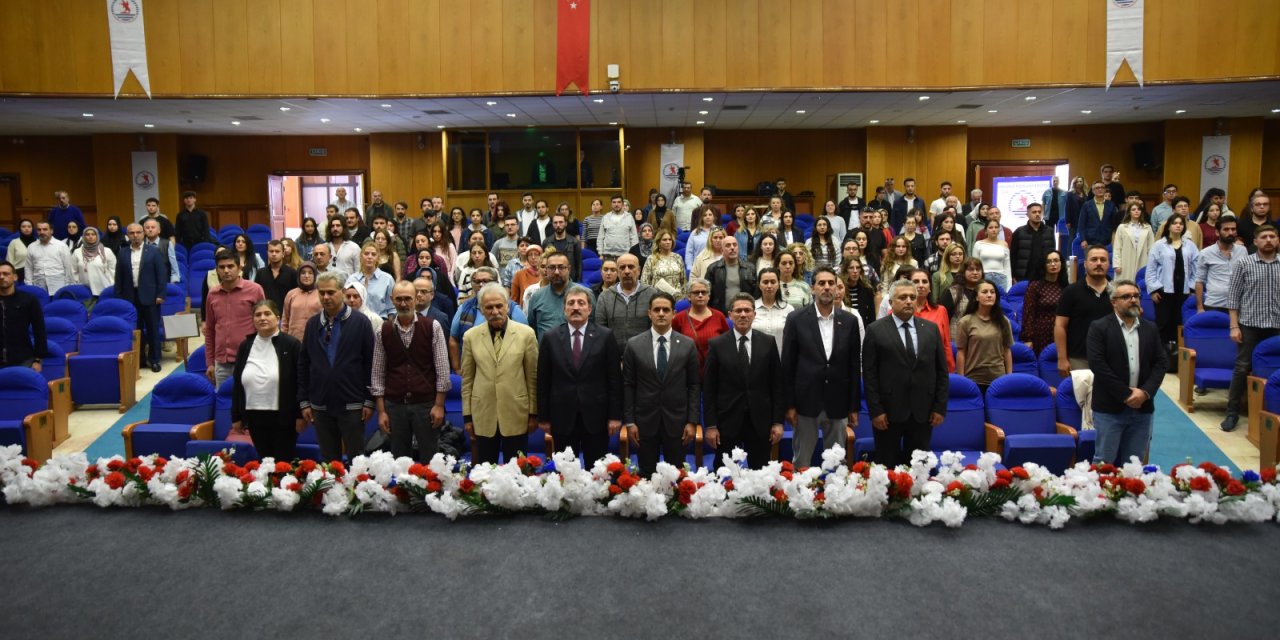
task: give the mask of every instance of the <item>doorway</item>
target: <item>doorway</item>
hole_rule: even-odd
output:
[[[18,229],[19,216],[17,212],[21,202],[20,187],[20,178],[18,174],[0,174],[0,226],[16,233]]]
[[[984,201],[1001,208],[1001,223],[1012,231],[1026,224],[1026,207],[1033,202],[1040,203],[1045,191],[1050,188],[1052,177],[1059,177],[1059,188],[1066,189],[1069,185],[1069,165],[1066,159],[1051,159],[1045,160],[1011,161],[969,161],[972,180],[970,188],[983,189]],[[1065,221],[1059,220],[1059,230],[1065,234]]]
[[[325,227],[327,204],[338,200],[337,189],[344,189],[347,195],[346,199],[362,210],[364,203],[363,195],[364,171],[345,171],[336,173],[309,171],[279,171],[268,175],[268,188],[271,223],[273,237],[294,237],[300,232],[303,218],[315,219],[321,228]]]

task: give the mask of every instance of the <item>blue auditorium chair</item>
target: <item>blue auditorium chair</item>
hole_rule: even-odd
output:
[[[1056,344],[1050,343],[1041,351],[1038,357],[1038,369],[1039,377],[1043,380],[1050,386],[1055,388],[1060,383],[1062,378],[1058,373],[1057,360],[1057,351]]]
[[[58,317],[46,317],[45,324],[47,343],[57,343],[65,352],[73,352],[78,351],[79,333],[71,321]]]
[[[1024,280],[1018,282],[1011,286],[1002,301],[1007,302],[1015,317],[1020,320],[1022,319],[1022,314],[1026,292],[1029,285],[1028,281]]]
[[[242,234],[247,235],[244,229],[234,224],[225,225],[218,230],[216,237],[221,245],[229,247],[233,245],[235,237]]]
[[[55,299],[44,306],[44,313],[46,320],[50,318],[59,318],[70,322],[78,333],[88,321],[88,314],[83,304],[71,299]]]
[[[191,352],[186,358],[184,364],[185,371],[188,373],[194,373],[204,375],[207,369],[204,346],[202,342],[198,347]]]
[[[584,272],[589,271],[594,271],[598,272],[601,268],[603,261],[602,259],[597,257],[593,258],[588,258],[584,257],[582,263],[582,269]]]
[[[986,427],[983,396],[976,383],[966,377],[956,374],[950,374],[947,413],[943,422],[932,431],[931,448],[935,454],[940,455],[947,450],[963,454],[965,464],[975,464],[986,448]]]
[[[0,370],[0,446],[19,444],[25,455],[42,463],[52,457],[54,430],[54,417],[49,405],[49,387],[44,377],[30,368],[22,367],[7,367]]]
[[[126,458],[137,455],[160,454],[169,457],[187,455],[186,443],[191,440],[208,440],[212,438],[215,403],[215,394],[213,386],[204,376],[182,373],[167,377],[156,385],[151,394],[149,420],[127,425],[123,431]]]
[[[88,286],[80,284],[71,284],[60,288],[53,294],[52,300],[71,300],[83,304],[94,297]]]
[[[1263,397],[1268,378],[1276,371],[1280,369],[1280,336],[1275,336],[1262,341],[1257,346],[1252,355],[1252,362],[1251,373],[1248,379],[1248,390],[1249,440],[1255,444],[1259,444],[1259,435],[1257,431],[1259,421],[1254,419],[1263,409]]]
[[[598,253],[594,250],[588,247],[584,247],[581,251],[581,257],[584,261],[590,259],[598,259],[599,257]]]
[[[24,291],[36,297],[39,302],[42,306],[50,302],[51,296],[44,288],[25,283],[18,283],[15,288],[20,291]]]
[[[1181,323],[1184,324],[1192,317],[1198,313],[1196,299],[1194,295],[1190,295],[1184,302],[1181,311]]]
[[[1076,430],[1078,439],[1077,456],[1077,461],[1091,461],[1094,457],[1096,446],[1096,430],[1083,430],[1083,412],[1075,397],[1072,378],[1066,376],[1058,386],[1055,396],[1055,404],[1057,421]]]
[[[70,386],[70,380],[67,373],[67,353],[57,343],[47,342],[48,352],[42,363],[41,374],[48,383],[49,399],[49,408],[53,411],[54,423],[54,442],[55,446],[69,438],[69,415],[73,409]]]
[[[1276,370],[1268,377],[1262,393],[1262,407],[1256,420],[1251,415],[1250,420],[1251,425],[1255,422],[1260,423],[1259,429],[1260,466],[1274,464],[1280,456],[1280,405],[1280,370]]]
[[[133,349],[137,365],[141,368],[141,331],[138,327],[138,315],[137,308],[130,302],[116,298],[105,298],[100,296],[98,301],[93,307],[90,314],[90,318],[108,316],[120,318],[133,327]],[[140,369],[134,373],[140,378]]]
[[[1179,380],[1179,404],[1188,412],[1194,412],[1194,387],[1224,389],[1229,388],[1236,354],[1236,345],[1229,337],[1229,318],[1227,314],[1217,311],[1207,311],[1195,315],[1183,326],[1182,333],[1183,346],[1178,351],[1177,373]]]
[[[72,384],[72,400],[77,405],[116,404],[122,413],[135,403],[136,385],[136,362],[133,349],[133,327],[120,318],[108,316],[90,318],[81,334],[80,352],[68,355],[68,369]]]
[[[114,285],[110,285],[103,288],[97,297],[98,301],[112,299],[116,299]]]
[[[1014,466],[1032,462],[1038,463],[1054,473],[1061,473],[1074,462],[1077,446],[1076,430],[1056,422],[1055,393],[1043,379],[1024,374],[1013,373],[997,378],[989,387],[986,398],[986,450],[1000,453],[1006,466]]]
[[[253,445],[247,442],[229,440],[232,424],[231,409],[234,380],[229,377],[217,388],[214,399],[213,424],[207,438],[202,438],[205,434],[192,431],[191,437],[185,444],[185,457],[196,457],[206,454],[213,455],[225,450],[232,452],[232,460],[239,465],[246,465],[249,461],[259,459],[259,455]],[[203,375],[199,376],[208,381]]]
[[[1015,341],[1012,346],[1013,373],[1023,373],[1035,376],[1039,376],[1039,363],[1036,355],[1032,348],[1024,343]]]

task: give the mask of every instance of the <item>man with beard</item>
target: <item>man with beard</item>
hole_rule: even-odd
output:
[[[1141,320],[1141,302],[1139,288],[1133,281],[1123,280],[1116,283],[1111,295],[1111,302],[1114,312],[1096,320],[1090,325],[1087,336],[1088,363],[1094,374],[1094,379],[1091,405],[1097,434],[1095,460],[1118,465],[1126,462],[1133,456],[1143,459],[1151,441],[1155,397],[1168,367],[1168,359],[1155,323]]]
[[[414,283],[399,281],[393,286],[392,299],[395,310],[394,318],[384,321],[374,341],[370,388],[378,413],[378,427],[390,437],[392,453],[397,457],[410,456],[415,438],[418,444],[417,461],[428,462],[436,452],[439,432],[444,422],[445,397],[450,388],[448,350],[442,326],[429,316],[420,315],[415,309],[416,293]]]

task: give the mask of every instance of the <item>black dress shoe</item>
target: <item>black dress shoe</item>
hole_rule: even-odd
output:
[[[1226,432],[1231,432],[1236,428],[1238,421],[1238,415],[1227,415],[1220,425],[1222,430]]]
[[[151,370],[154,372],[158,373],[161,371],[161,367],[160,363],[156,362],[158,363],[153,363],[151,366]]]

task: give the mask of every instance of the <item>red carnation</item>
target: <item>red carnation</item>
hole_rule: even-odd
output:
[[[1029,473],[1023,467],[1019,466],[1014,466],[1010,471],[1013,476],[1019,479],[1025,480],[1029,480]]]
[[[792,462],[788,460],[784,460],[781,464],[782,470],[787,471],[794,471],[794,466]]]
[[[1207,477],[1202,476],[1198,476],[1191,479],[1189,485],[1190,489],[1194,491],[1208,491],[1213,486]]]
[[[243,471],[237,478],[244,484],[249,484],[255,481],[256,477],[252,473],[248,471]]]
[[[896,478],[893,481],[895,487],[894,494],[900,498],[909,498],[914,481],[911,475],[907,473],[898,473]]]
[[[186,481],[190,476],[190,471],[186,469],[182,469],[178,474],[175,479],[176,483],[180,484]]]
[[[542,459],[538,456],[529,456],[525,459],[527,464],[533,467],[541,467],[543,463]]]
[[[731,478],[724,483],[725,491],[734,491],[734,484]]]
[[[408,468],[407,473],[410,475],[422,478],[425,478],[425,472],[427,468],[426,466],[420,463],[414,463]]]
[[[189,498],[194,491],[194,484],[190,483],[185,484],[181,484],[178,488],[178,492],[179,498],[185,500]]]
[[[1122,485],[1127,492],[1136,496],[1144,493],[1146,489],[1146,486],[1144,481],[1138,478],[1127,478],[1123,480]]]
[[[1109,463],[1103,463],[1103,464],[1095,466],[1096,471],[1101,474],[1114,474],[1117,470],[1115,466]]]
[[[1010,486],[1010,479],[999,477],[991,483],[990,488],[991,490],[999,489]]]
[[[260,462],[257,460],[253,460],[249,462],[244,466],[245,470],[254,471],[258,470],[260,466]]]
[[[37,461],[28,457],[24,457],[22,461],[22,465],[29,467],[33,471],[37,470],[40,466],[40,463]]]
[[[997,478],[1003,479],[1007,481],[1012,481],[1013,477],[1012,472],[1006,469],[1001,469],[996,471]]]
[[[309,459],[303,460],[299,463],[299,468],[304,474],[308,474],[312,471],[316,469],[317,464],[314,460]]]
[[[399,500],[403,502],[407,502],[409,498],[408,492],[401,486],[397,486],[392,489],[393,495]]]
[[[126,483],[126,477],[121,473],[117,471],[108,474],[105,478],[106,485],[112,489],[121,489]]]
[[[364,482],[370,480],[370,476],[366,473],[361,473],[356,477],[357,482]]]
[[[292,466],[290,463],[281,461],[282,462],[276,462],[275,467],[275,473],[284,474],[290,473],[292,470]]]
[[[98,465],[92,464],[87,467],[85,473],[89,479],[93,479],[97,477],[100,473]]]
[[[621,462],[616,461],[608,464],[606,469],[609,474],[615,474],[619,473],[623,471],[625,467]]]
[[[341,462],[336,460],[329,463],[329,469],[331,473],[338,477],[342,477],[346,472],[345,465]]]
[[[788,498],[785,492],[780,489],[776,489],[773,493],[774,501],[781,502],[786,502]]]
[[[162,456],[157,456],[153,462],[153,466],[158,469],[163,469],[167,464],[168,460]]]
[[[1221,485],[1228,483],[1231,479],[1231,474],[1227,469],[1219,467],[1210,472],[1214,480],[1214,481]]]
[[[1217,465],[1209,461],[1206,461],[1199,464],[1198,468],[1211,473],[1219,467]]]
[[[965,470],[977,470],[978,468],[976,464],[966,464],[964,467]]]
[[[945,493],[961,492],[965,489],[965,485],[961,482],[957,480],[954,480],[949,483],[945,489]]]
[[[1245,485],[1238,480],[1232,478],[1227,484],[1225,490],[1226,493],[1231,496],[1237,496],[1242,495],[1248,491]]]
[[[138,469],[138,474],[144,482],[149,482],[155,474],[155,471],[149,467],[143,466]]]
[[[631,488],[638,482],[638,478],[628,473],[624,473],[618,478],[617,483],[619,487],[621,487],[624,492]]]
[[[124,462],[117,459],[113,459],[108,462],[107,467],[108,471],[118,471],[123,468]]]
[[[440,492],[442,488],[441,482],[434,480],[427,482],[427,488],[428,492],[435,493]]]
[[[609,493],[612,495],[619,495],[624,491],[617,485],[610,484],[609,489]]]
[[[816,502],[825,502],[825,495],[822,491],[816,493],[814,498]]]
[[[1275,467],[1270,467],[1264,468],[1260,471],[1260,478],[1262,482],[1270,484],[1275,483],[1277,477],[1277,473]]]
[[[864,477],[869,477],[870,465],[864,461],[855,462],[851,468],[852,473],[861,475]]]
[[[793,479],[793,472],[788,470],[784,470],[779,474],[784,478],[789,481]]]
[[[468,478],[464,478],[459,484],[459,490],[463,493],[468,493],[472,491],[475,487],[475,483]]]
[[[229,476],[237,476],[241,473],[241,469],[237,464],[230,462],[226,462],[223,467],[223,474]]]

